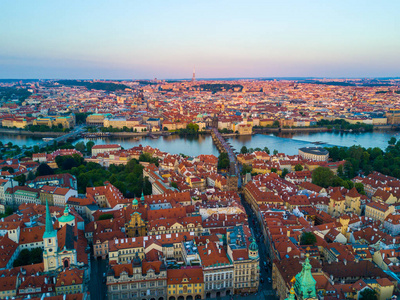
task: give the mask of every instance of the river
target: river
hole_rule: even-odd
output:
[[[387,141],[393,136],[400,138],[397,132],[389,131],[376,131],[364,133],[344,133],[324,132],[276,134],[258,134],[251,136],[229,137],[228,140],[238,152],[244,144],[247,148],[261,148],[268,147],[271,152],[275,149],[279,151],[290,155],[297,154],[299,148],[315,146],[312,142],[325,142],[320,146],[351,146],[355,144],[365,147],[379,147],[384,150],[387,146]],[[116,143],[127,149],[140,144],[144,146],[148,145],[170,153],[177,154],[181,153],[192,156],[196,156],[202,154],[213,154],[218,156],[218,149],[213,145],[211,135],[201,135],[197,137],[182,137],[175,135],[154,139],[146,137],[136,140],[133,138],[118,138],[80,139],[74,142],[74,144],[81,141],[85,142],[92,140],[97,144],[103,144]],[[19,135],[13,135],[1,134],[0,141],[4,143],[11,142],[22,147],[23,145],[32,146],[41,142],[41,138],[34,138],[29,136]]]

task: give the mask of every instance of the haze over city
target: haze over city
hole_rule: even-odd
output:
[[[271,77],[389,77],[399,76],[400,62],[400,22],[397,14],[400,9],[399,1],[268,1],[206,1],[99,1],[18,1],[1,1],[0,6],[0,78],[67,78],[71,79],[102,78],[117,79],[190,78],[195,65],[198,78]]]

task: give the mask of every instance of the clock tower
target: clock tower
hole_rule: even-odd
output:
[[[43,253],[44,271],[47,272],[56,270],[59,267],[58,262],[57,253],[58,255],[58,246],[57,231],[53,227],[49,206],[46,199],[46,217],[45,232],[43,236],[44,249]]]

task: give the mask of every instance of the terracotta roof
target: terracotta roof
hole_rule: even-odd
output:
[[[175,284],[182,284],[183,282],[184,277],[188,280],[184,283],[194,284],[192,283],[204,283],[203,275],[203,271],[201,267],[185,267],[187,268],[175,269],[168,269],[167,271],[168,285]]]

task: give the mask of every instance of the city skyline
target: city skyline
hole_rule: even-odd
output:
[[[18,5],[11,1],[0,3],[0,11],[7,12],[0,20],[1,31],[0,60],[0,78],[50,78],[87,79],[93,78],[122,79],[162,79],[191,78],[191,70],[196,66],[196,78],[325,77],[329,78],[380,77],[399,77],[400,59],[396,54],[400,51],[399,22],[395,15],[400,7],[398,1],[386,1],[386,5],[370,1],[337,1],[331,3],[287,1],[283,3],[268,1],[254,1],[243,3],[236,1],[204,1],[197,3],[154,1],[150,4],[118,1],[111,4],[104,1],[69,2],[68,6],[47,1],[36,3],[24,1]]]

